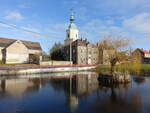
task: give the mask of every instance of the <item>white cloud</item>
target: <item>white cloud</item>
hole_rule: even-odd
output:
[[[10,20],[20,20],[24,19],[24,18],[20,12],[14,11],[10,11],[12,12],[8,12],[4,18]]]
[[[123,27],[115,25],[115,22],[112,20],[105,20],[95,19],[93,20],[92,20],[83,26],[81,27],[80,32],[81,36],[89,39],[90,41],[95,42],[99,41],[103,36],[108,35],[121,36],[125,37],[129,37],[131,36]]]
[[[123,21],[123,26],[124,26],[128,29],[136,32],[150,34],[150,13],[142,13],[140,14],[139,14],[135,16],[130,18]]]
[[[127,16],[131,14],[135,14],[139,13],[143,11],[150,11],[150,0],[86,0],[86,2],[84,2],[84,6],[88,7],[88,9],[91,9],[87,11],[92,15],[94,15],[98,16],[96,15],[108,16],[112,16],[112,17],[120,15],[123,16]],[[83,0],[79,3],[82,4],[83,4],[83,1],[85,0]]]
[[[134,43],[133,47],[149,47],[148,41],[149,43],[150,41],[150,13],[140,13],[138,14],[128,18],[126,17],[123,18],[118,21],[114,20],[116,19],[111,18],[103,20],[99,19],[94,19],[90,21],[86,24],[82,26],[81,25],[80,32],[81,36],[87,38],[92,42],[96,42],[100,40],[103,36],[107,35],[111,35],[124,37],[129,39],[133,41]]]

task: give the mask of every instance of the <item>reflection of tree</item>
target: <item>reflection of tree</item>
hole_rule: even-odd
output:
[[[32,79],[28,79],[30,80],[28,81],[33,83],[33,85],[28,87],[27,86],[26,93],[37,92],[40,88],[41,84],[42,86],[41,78],[34,78]]]
[[[50,78],[50,83],[52,87],[55,91],[61,91],[68,92],[66,91],[69,87],[69,79],[58,79],[52,78],[51,80]]]
[[[137,84],[141,84],[145,82],[145,77],[135,77],[133,78],[134,82],[136,82]]]
[[[106,92],[106,88],[107,89],[107,93],[104,94],[106,95],[100,95],[99,92],[97,93],[98,95],[94,103],[93,104],[93,108],[97,113],[101,112],[99,113],[136,113],[140,112],[141,100],[141,99],[138,93],[133,93],[132,95],[128,95],[124,92],[125,93],[121,93],[121,91],[115,86],[114,88],[113,84],[111,87],[104,88]],[[103,91],[102,88],[101,90]],[[109,91],[109,96],[108,94]]]

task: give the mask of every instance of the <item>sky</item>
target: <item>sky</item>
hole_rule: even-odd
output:
[[[42,47],[45,52],[48,52],[49,50],[55,42],[59,42],[63,43],[66,37],[66,30],[69,24],[69,17],[71,13],[70,9],[73,9],[75,16],[75,22],[79,30],[79,35],[83,38],[87,38],[90,42],[94,43],[98,42],[103,39],[103,37],[110,35],[117,37],[123,37],[132,40],[132,44],[133,48],[142,48],[150,50],[150,0],[0,0],[0,21],[24,29],[40,33],[41,35],[13,28],[9,26],[0,23],[0,37],[10,38],[29,41],[40,42]]]

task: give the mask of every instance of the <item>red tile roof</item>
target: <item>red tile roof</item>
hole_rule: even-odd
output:
[[[142,53],[146,54],[150,54],[150,51],[145,50],[143,49],[139,49]]]

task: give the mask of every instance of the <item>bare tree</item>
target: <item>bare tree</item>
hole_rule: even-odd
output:
[[[131,41],[127,39],[119,37],[116,37],[108,36],[106,37],[102,40],[100,41],[99,46],[99,50],[103,53],[100,56],[102,55],[103,56],[103,60],[106,59],[111,68],[111,72],[114,72],[114,67],[115,67],[117,63],[124,63],[128,61],[129,61],[130,47]],[[105,62],[104,60],[103,64]]]

